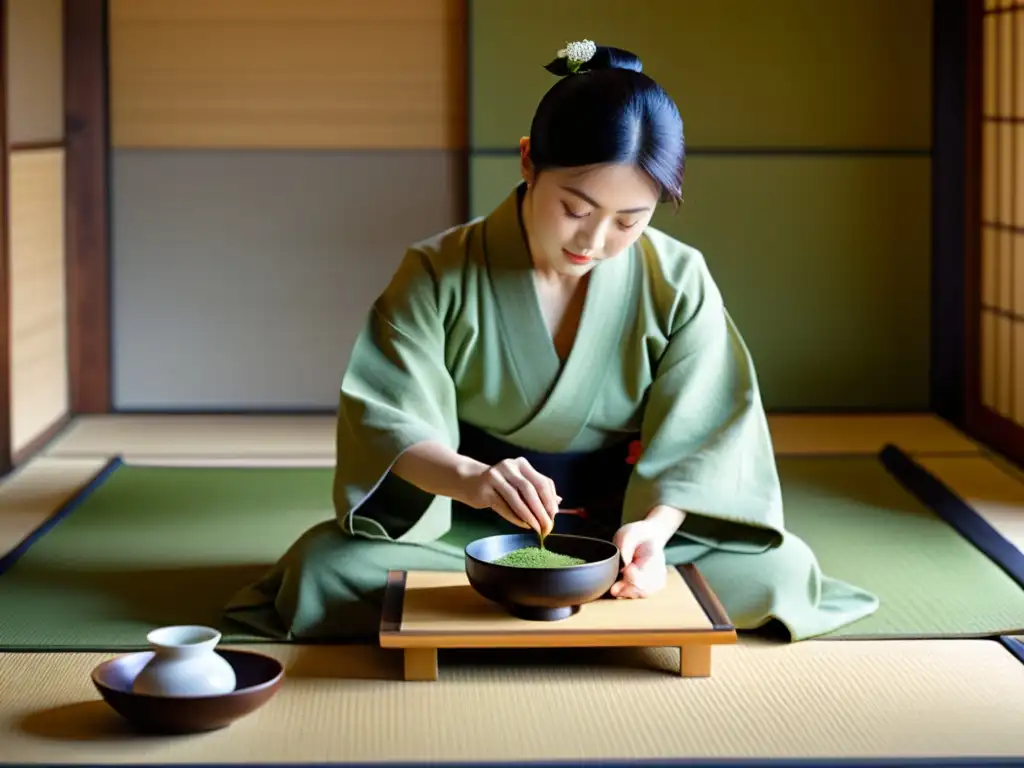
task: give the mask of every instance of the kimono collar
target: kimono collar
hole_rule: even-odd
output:
[[[526,233],[521,219],[521,204],[526,192],[526,183],[520,183],[506,197],[485,219],[484,238],[488,264],[492,270],[510,269],[515,270],[527,269],[532,270],[534,265],[529,251]]]
[[[533,264],[519,210],[526,185],[519,185],[484,221],[483,244],[493,298],[497,308],[504,352],[509,358],[509,373],[532,412],[531,418],[501,437],[513,443],[540,450],[555,451],[567,450],[585,426],[601,385],[621,359],[623,334],[630,318],[636,315],[640,274],[633,251],[593,266],[576,337],[571,351],[564,363],[560,360],[545,321],[535,284]]]

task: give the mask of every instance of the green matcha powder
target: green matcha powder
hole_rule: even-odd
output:
[[[586,560],[557,553],[545,548],[535,547],[525,547],[511,552],[494,561],[495,564],[509,566],[531,568],[557,568],[584,564]]]

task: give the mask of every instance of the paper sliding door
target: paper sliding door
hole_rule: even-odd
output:
[[[968,411],[971,430],[980,439],[1016,459],[1024,461],[1024,187],[1024,4],[1007,0],[978,0],[973,20],[974,52],[974,97],[970,102],[971,150],[974,161],[969,163],[974,183],[969,198],[969,247],[972,269],[968,300],[970,380]]]

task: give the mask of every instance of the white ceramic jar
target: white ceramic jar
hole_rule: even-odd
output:
[[[183,625],[164,627],[151,631],[146,638],[153,651],[153,655],[133,682],[132,690],[136,693],[158,696],[183,696],[190,697],[216,695],[232,692],[236,685],[236,676],[229,662],[215,651],[222,636],[217,630],[202,626]]]

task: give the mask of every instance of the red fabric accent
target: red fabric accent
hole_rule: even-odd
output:
[[[628,454],[626,460],[627,464],[635,465],[642,455],[642,446],[641,441],[637,440],[631,442],[628,449]]]

